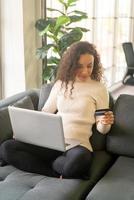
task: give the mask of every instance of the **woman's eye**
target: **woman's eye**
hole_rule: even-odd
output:
[[[86,67],[91,68],[92,68],[92,65],[89,65]]]
[[[78,63],[78,68],[82,68],[83,66],[79,64]]]

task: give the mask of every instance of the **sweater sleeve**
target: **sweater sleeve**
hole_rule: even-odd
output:
[[[100,88],[99,86],[96,96],[96,109],[102,109],[109,108],[109,94],[106,87],[102,84],[100,84]]]
[[[101,122],[98,122],[97,125],[97,129],[100,133],[105,134],[109,132],[111,128],[111,127],[110,123],[109,125],[102,124]]]
[[[96,109],[102,109],[109,108],[109,94],[106,88],[102,83],[101,86],[99,89],[99,90],[96,101]],[[108,133],[111,127],[111,125],[107,124],[109,125],[105,125],[100,122],[99,121],[99,116],[97,116],[96,119],[97,129],[100,133],[104,134]]]
[[[49,96],[42,109],[42,111],[51,113],[55,113],[57,109],[57,97],[60,87],[60,81],[57,81],[52,88],[52,89]]]

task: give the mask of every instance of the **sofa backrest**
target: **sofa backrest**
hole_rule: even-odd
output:
[[[49,95],[53,85],[53,83],[48,83],[50,84],[46,84],[42,85],[41,89],[40,90],[39,99],[38,110],[41,110],[43,108],[44,104],[48,98]]]
[[[121,155],[134,156],[134,95],[130,95],[125,94],[121,95],[120,95],[115,103],[113,111],[115,116],[115,122],[110,132],[107,137],[107,150],[110,152],[115,153],[119,155]]]

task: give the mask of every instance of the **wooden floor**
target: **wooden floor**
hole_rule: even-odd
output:
[[[121,82],[116,85],[111,87],[109,90],[115,100],[117,99],[120,94],[125,94],[134,95],[134,86],[130,85],[123,85]]]

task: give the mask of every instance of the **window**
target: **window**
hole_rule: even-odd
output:
[[[113,0],[109,1],[105,0],[80,0],[77,2],[76,9],[84,11],[88,14],[88,19],[82,21],[80,25],[84,26],[90,29],[90,32],[85,33],[83,40],[87,40],[90,42],[94,43],[97,47],[99,51],[101,56],[101,60],[105,70],[105,76],[107,81],[108,87],[115,83],[122,80],[126,69],[126,63],[122,47],[122,43],[128,41],[132,41],[133,31],[134,33],[133,27],[134,23],[133,4],[133,0]],[[45,7],[50,7],[59,9],[59,5],[57,1],[46,0],[47,6]],[[51,13],[47,13],[47,15]]]

